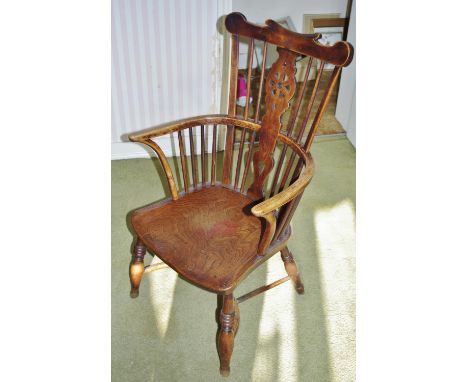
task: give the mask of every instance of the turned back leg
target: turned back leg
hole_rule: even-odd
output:
[[[230,370],[230,361],[234,345],[234,338],[237,332],[240,318],[238,305],[232,294],[221,296],[222,302],[219,313],[218,347],[218,352],[220,360],[220,372],[222,376],[229,376]]]
[[[134,247],[131,265],[130,266],[130,274],[131,288],[130,297],[134,298],[138,297],[139,293],[139,288],[143,273],[144,273],[144,257],[146,253],[146,248],[142,242],[138,239]]]
[[[291,279],[298,294],[304,294],[304,287],[300,278],[298,269],[293,257],[286,245],[281,251],[281,256],[287,273]]]

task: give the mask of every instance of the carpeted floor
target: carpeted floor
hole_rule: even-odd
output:
[[[312,150],[316,163],[316,174],[304,195],[293,220],[293,236],[288,244],[299,266],[305,288],[304,296],[297,295],[289,282],[245,302],[240,305],[241,321],[231,362],[231,375],[227,380],[220,376],[215,340],[217,325],[215,321],[216,296],[191,285],[181,279],[169,268],[144,275],[138,299],[130,299],[128,271],[132,238],[125,219],[129,211],[164,197],[160,175],[161,169],[157,161],[146,159],[112,161],[112,382],[179,381],[321,381],[355,381],[355,150],[345,138],[316,139]],[[237,296],[285,275],[280,256],[275,256],[265,265],[254,271],[238,289]],[[148,264],[152,257],[146,255]]]

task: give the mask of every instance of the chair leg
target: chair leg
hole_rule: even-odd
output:
[[[287,273],[291,279],[298,294],[304,294],[304,287],[300,278],[297,266],[292,255],[286,245],[281,251],[281,256]]]
[[[219,314],[218,349],[218,352],[220,360],[220,373],[224,378],[230,375],[230,361],[234,345],[234,338],[237,332],[239,326],[240,316],[238,305],[232,294],[222,296],[222,307]]]
[[[131,288],[130,297],[134,298],[138,297],[139,293],[139,288],[143,273],[144,273],[144,257],[146,253],[146,248],[142,242],[138,239],[134,247],[131,265],[130,266],[130,274]]]

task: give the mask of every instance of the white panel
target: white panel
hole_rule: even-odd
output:
[[[134,143],[125,143],[129,133],[149,128],[159,124],[191,116],[216,113],[220,112],[220,100],[221,84],[216,75],[222,59],[222,44],[218,44],[221,36],[216,25],[221,12],[231,9],[230,0],[142,0],[138,1],[120,0],[112,0],[112,136],[113,158],[129,157],[123,152]],[[173,155],[172,150],[169,145],[166,154]],[[134,153],[134,147],[128,149],[128,153]]]
[[[341,76],[335,116],[342,125],[347,134],[348,138],[355,148],[356,146],[356,113],[355,109],[356,101],[355,99],[356,85],[356,17],[355,4],[353,3],[350,17],[350,21],[348,33],[348,40],[353,46],[355,48],[353,61],[348,67],[344,68]]]

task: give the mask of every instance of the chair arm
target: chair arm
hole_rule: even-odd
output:
[[[239,119],[223,114],[214,114],[212,115],[205,115],[187,118],[159,125],[143,131],[129,135],[129,140],[133,142],[142,142],[145,140],[161,136],[191,127],[201,125],[220,124],[235,125],[235,126],[248,128],[255,131],[260,129],[260,125],[256,123]]]
[[[272,197],[254,206],[251,210],[252,214],[258,217],[263,217],[287,203],[300,194],[310,182],[314,174],[314,162],[309,153],[305,158],[305,170],[295,182],[284,190]]]

